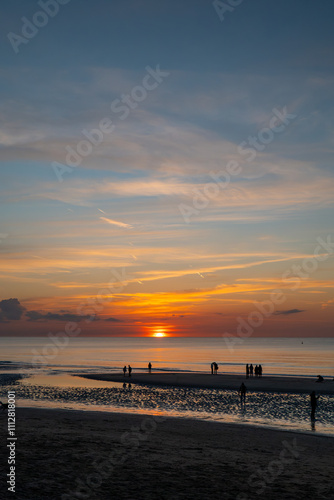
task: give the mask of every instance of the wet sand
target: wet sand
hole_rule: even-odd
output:
[[[327,379],[321,383],[317,383],[315,378],[282,377],[274,376],[253,377],[246,379],[246,377],[241,375],[231,375],[221,374],[215,375],[199,373],[160,372],[144,373],[137,373],[134,371],[131,376],[113,373],[109,374],[101,374],[101,373],[85,375],[77,374],[84,377],[99,380],[121,382],[128,382],[153,385],[165,385],[189,387],[210,388],[238,390],[243,381],[249,391],[273,392],[294,393],[309,393],[314,390],[320,394],[334,394],[334,381]]]
[[[250,500],[255,498],[273,500],[316,500],[333,498],[334,490],[332,486],[334,439],[313,434],[301,434],[232,424],[128,414],[18,408],[17,413],[17,476],[16,495],[6,492],[7,454],[6,444],[7,432],[7,416],[0,415],[1,439],[1,473],[0,478],[1,498],[14,498],[22,500],[63,499],[85,498],[95,500],[189,500],[203,500],[217,498],[228,500]]]

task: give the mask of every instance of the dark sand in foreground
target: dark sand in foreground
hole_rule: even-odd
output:
[[[334,381],[326,379],[323,383],[317,383],[315,378],[264,376],[260,378],[254,377],[246,379],[244,375],[238,375],[222,374],[214,375],[202,373],[157,372],[147,373],[139,373],[133,372],[131,378],[122,374],[113,373],[107,374],[103,373],[79,375],[83,377],[99,380],[121,382],[127,382],[156,385],[168,385],[188,387],[197,387],[238,390],[243,381],[249,391],[278,392],[309,393],[314,390],[318,393],[327,394],[334,394]]]
[[[25,500],[86,498],[104,500],[186,500],[220,499],[233,500],[259,499],[278,500],[312,500],[333,498],[333,438],[237,425],[183,419],[127,414],[19,408],[17,412],[17,495],[7,492],[5,475],[8,471],[6,442],[7,434],[7,415],[0,415],[1,437],[1,474],[0,478],[1,498],[12,498]]]

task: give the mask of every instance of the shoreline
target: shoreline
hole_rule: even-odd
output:
[[[227,374],[220,374],[214,375],[203,373],[175,372],[163,372],[141,373],[132,372],[131,378],[127,375],[112,373],[108,374],[104,373],[87,374],[77,373],[73,375],[89,379],[122,383],[129,382],[136,384],[149,385],[185,387],[230,390],[238,390],[242,382],[245,384],[249,392],[269,392],[292,393],[311,393],[313,390],[320,394],[334,395],[334,381],[325,379],[323,383],[318,383],[314,378],[300,377],[300,378],[285,376],[273,376],[251,377],[247,379],[245,375]]]
[[[230,500],[255,498],[264,492],[267,500],[330,498],[331,494],[333,440],[325,436],[226,423],[199,421],[174,417],[164,417],[147,414],[115,413],[109,414],[93,411],[17,408],[17,434],[19,446],[17,450],[17,490],[23,498],[32,498],[36,500],[61,498],[65,500],[80,497],[79,492],[92,500],[108,500],[113,497],[123,500],[180,500],[218,497]],[[7,418],[2,418],[0,422],[2,442],[5,443],[7,432],[6,426]],[[7,451],[5,446],[0,446],[1,459],[6,457]],[[4,473],[0,475],[1,488],[6,489]]]

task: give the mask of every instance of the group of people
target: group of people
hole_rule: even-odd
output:
[[[132,368],[129,364],[127,368],[126,364],[123,368],[123,373],[125,377],[127,372],[128,374],[128,376],[131,377],[132,369]],[[150,361],[148,364],[148,372],[151,373],[152,367],[152,365]]]
[[[255,368],[254,368],[252,364],[246,364],[246,378],[253,377],[253,375],[254,373],[256,377],[262,377],[262,367],[260,363],[260,365],[256,365]]]
[[[218,370],[218,364],[216,362],[212,362],[211,365],[211,374],[217,374]]]
[[[125,377],[127,372],[128,372],[128,376],[131,377],[132,369],[132,368],[129,364],[127,368],[126,364],[123,368],[123,373]]]

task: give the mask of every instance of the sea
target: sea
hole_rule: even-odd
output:
[[[213,389],[147,386],[136,384],[109,382],[90,380],[79,376],[83,374],[121,372],[123,366],[131,364],[133,372],[146,370],[150,361],[154,371],[178,371],[210,373],[210,365],[214,361],[219,365],[219,374],[245,374],[245,363],[262,364],[263,375],[279,376],[308,377],[315,380],[318,375],[322,375],[329,386],[334,385],[334,338],[264,338],[226,339],[221,337],[197,338],[156,338],[148,337],[68,338],[56,339],[51,337],[21,338],[0,337],[0,399],[4,401],[9,388],[15,389],[18,405],[26,407],[61,408],[69,410],[96,410],[106,412],[128,412],[236,423],[303,432],[313,432],[334,437],[334,395],[321,395],[318,404],[316,421],[310,421],[309,394],[248,393],[246,405],[241,408],[236,391]]]

